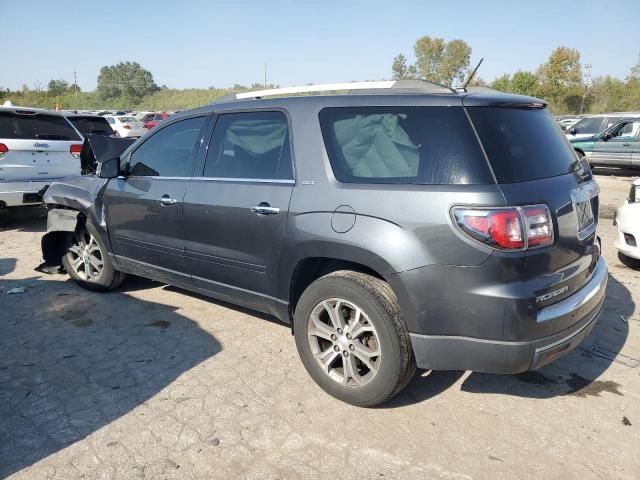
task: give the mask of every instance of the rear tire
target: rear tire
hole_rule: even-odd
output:
[[[320,278],[311,284],[303,293],[296,307],[294,319],[294,331],[297,349],[305,368],[317,384],[329,394],[343,401],[357,406],[370,407],[386,402],[402,390],[413,377],[416,367],[407,327],[402,317],[399,303],[391,287],[382,280],[367,274],[350,271],[337,271]]]
[[[83,288],[94,291],[107,291],[118,287],[124,281],[126,274],[115,270],[108,255],[108,251],[91,222],[87,221],[78,226],[75,232],[70,233],[66,238],[65,253],[62,259],[63,266],[72,279]]]

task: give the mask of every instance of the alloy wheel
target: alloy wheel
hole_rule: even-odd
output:
[[[75,234],[71,245],[68,250],[70,266],[79,277],[86,281],[92,281],[101,277],[104,269],[104,261],[101,249],[93,235],[85,229]]]
[[[361,387],[371,382],[378,373],[381,363],[381,351],[378,333],[365,312],[353,303],[341,298],[330,298],[318,303],[311,312],[308,322],[307,336],[312,353],[323,372],[333,380],[345,386],[354,387]]]

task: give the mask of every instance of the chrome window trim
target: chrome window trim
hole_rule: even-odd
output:
[[[148,179],[171,180],[205,181],[229,182],[240,183],[264,183],[287,184],[294,185],[296,180],[288,179],[264,179],[258,178],[254,179],[250,178],[236,178],[214,177],[193,177],[189,176],[183,177],[161,176],[137,176],[131,175],[126,177],[122,176],[116,177],[119,179],[127,179],[131,178],[136,179]]]

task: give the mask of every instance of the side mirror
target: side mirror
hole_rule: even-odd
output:
[[[97,176],[101,178],[117,178],[120,174],[120,161],[119,157],[115,157],[99,163],[97,170]]]
[[[568,129],[568,133],[572,135],[576,135],[577,132],[575,128],[573,127],[572,127]]]
[[[612,135],[609,133],[607,133],[603,135],[602,138],[603,141],[608,141],[611,137],[612,139]]]

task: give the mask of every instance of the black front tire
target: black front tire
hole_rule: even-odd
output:
[[[115,289],[124,281],[126,274],[115,270],[108,254],[108,250],[94,227],[88,220],[78,225],[75,232],[69,234],[66,239],[65,254],[62,259],[63,266],[72,279],[82,287],[89,290],[101,292]]]
[[[415,360],[407,328],[403,319],[399,303],[392,289],[385,281],[367,274],[351,271],[338,271],[329,274],[313,282],[303,293],[295,309],[294,322],[294,332],[297,349],[307,371],[317,384],[329,394],[343,401],[357,406],[372,407],[388,401],[403,389],[413,377],[416,369]],[[359,307],[373,326],[379,339],[380,355],[379,368],[371,381],[362,386],[344,385],[335,380],[321,368],[314,355],[308,335],[311,315],[315,308],[326,300],[339,298]]]

